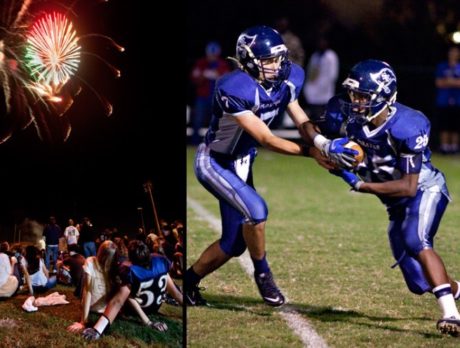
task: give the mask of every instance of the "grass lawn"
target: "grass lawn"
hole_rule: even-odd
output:
[[[73,288],[59,285],[46,294],[36,296],[45,296],[54,291],[66,294],[67,300],[71,302],[66,305],[39,307],[37,312],[26,313],[21,307],[29,295],[21,294],[7,300],[0,301],[0,347],[45,347],[49,348],[76,347],[86,346],[91,347],[182,347],[183,336],[182,323],[182,308],[163,304],[158,315],[150,315],[151,320],[160,320],[167,323],[169,330],[163,333],[142,326],[140,319],[134,317],[118,316],[108,332],[99,340],[95,342],[88,343],[78,335],[67,332],[65,327],[80,319],[80,302],[73,294]],[[99,316],[91,314],[89,319],[95,322]]]
[[[260,149],[254,168],[254,179],[256,187],[268,203],[269,211],[266,234],[268,259],[277,282],[288,297],[290,303],[312,326],[330,347],[458,347],[460,340],[443,336],[437,332],[435,325],[441,314],[433,294],[418,296],[409,292],[398,268],[392,269],[393,260],[386,235],[387,217],[385,208],[375,196],[350,192],[348,186],[340,179],[329,174],[310,159],[280,155]],[[301,347],[302,343],[283,320],[277,310],[264,305],[259,296],[253,279],[245,274],[237,260],[233,260],[203,280],[200,285],[206,288],[203,295],[213,307],[187,309],[187,346],[194,347]],[[435,240],[436,249],[442,257],[451,276],[460,280],[460,241],[458,230],[460,215],[460,158],[453,156],[434,156],[433,164],[445,172],[453,201],[448,207]],[[187,264],[192,264],[208,244],[219,238],[219,232],[214,231],[190,206],[187,211]],[[187,158],[187,194],[218,218],[219,214],[217,200],[200,185],[193,174],[193,162],[194,148],[189,148]]]

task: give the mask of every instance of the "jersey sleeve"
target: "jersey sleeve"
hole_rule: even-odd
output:
[[[218,81],[216,89],[215,100],[219,105],[225,114],[236,116],[249,112],[252,112],[258,99],[258,91],[255,84],[256,84],[247,74],[243,73],[231,75]]]
[[[407,124],[405,131],[403,135],[400,139],[401,143],[401,154],[412,154],[423,153],[426,149],[428,145],[430,133],[430,126],[429,122],[425,119],[415,119],[409,124]]]
[[[420,173],[423,161],[423,155],[428,146],[430,131],[430,124],[427,118],[420,112],[415,112],[410,117],[406,117],[407,122],[399,126],[395,132],[396,141],[399,142],[399,149],[398,168],[402,173],[409,174],[416,174]]]
[[[291,101],[297,100],[298,99],[304,83],[305,79],[305,73],[303,69],[299,66],[296,64],[292,64],[290,73],[289,77],[289,81],[292,85],[291,92]]]

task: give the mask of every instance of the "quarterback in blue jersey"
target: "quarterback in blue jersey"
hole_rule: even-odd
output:
[[[329,102],[323,119],[317,124],[324,135],[330,138],[346,137],[360,144],[365,154],[365,161],[358,165],[354,172],[344,169],[335,170],[330,172],[341,177],[356,191],[375,194],[387,208],[389,216],[388,234],[393,255],[401,270],[409,290],[416,294],[431,292],[435,295],[443,313],[442,318],[437,322],[437,327],[441,332],[457,336],[460,332],[460,316],[454,300],[460,297],[459,283],[450,278],[440,257],[433,249],[435,235],[450,198],[443,173],[433,166],[430,160],[431,153],[428,147],[430,132],[430,123],[423,113],[396,102],[397,86],[396,76],[391,66],[384,62],[376,60],[365,60],[355,65],[343,83],[346,93],[333,97]]]
[[[207,305],[200,293],[198,285],[202,278],[220,267],[233,257],[241,255],[248,247],[255,269],[255,280],[262,298],[270,306],[282,306],[286,299],[275,283],[266,258],[265,245],[265,224],[269,213],[266,203],[253,186],[252,168],[257,152],[256,146],[259,144],[270,150],[284,154],[311,156],[326,168],[331,168],[330,162],[346,164],[353,160],[353,151],[343,147],[341,142],[331,141],[316,133],[307,116],[299,105],[297,99],[304,81],[304,73],[301,67],[289,61],[287,49],[279,33],[273,29],[266,26],[256,26],[243,31],[238,38],[236,46],[236,62],[240,68],[225,75],[217,81],[213,102],[213,115],[204,142],[198,146],[194,167],[196,175],[201,184],[219,200],[222,222],[222,237],[207,248],[185,274],[185,300],[190,305]],[[312,146],[302,145],[277,137],[270,131],[269,126],[276,116],[283,115],[284,111],[288,112],[304,139],[315,139],[318,149]]]

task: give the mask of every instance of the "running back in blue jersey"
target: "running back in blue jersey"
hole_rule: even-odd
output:
[[[163,301],[164,296],[166,292],[167,278],[168,272],[170,268],[170,263],[165,257],[158,255],[152,255],[149,269],[136,265],[134,265],[129,262],[124,262],[120,267],[120,275],[122,283],[122,286],[126,285],[130,286],[131,290],[130,297],[135,299],[140,305],[146,314],[154,313],[158,311]]]
[[[239,69],[222,77],[217,83],[213,101],[213,114],[209,130],[206,135],[206,143],[212,150],[222,154],[233,155],[245,154],[258,143],[239,127],[233,118],[251,111],[269,126],[275,117],[283,114],[288,104],[298,98],[304,79],[304,71],[297,65],[293,64],[288,79],[271,89],[267,90],[252,77]]]
[[[368,123],[364,125],[347,119],[341,111],[341,95],[330,99],[324,120],[318,124],[322,132],[331,137],[347,136],[361,145],[366,155],[363,163],[358,166],[357,170],[362,179],[366,182],[384,182],[401,178],[403,174],[420,174],[417,188],[429,187],[439,181],[441,187],[444,180],[441,173],[431,165],[431,152],[428,147],[430,131],[430,122],[422,113],[396,102],[390,109],[391,111],[386,122],[377,128],[371,128]],[[380,196],[381,201],[389,206],[406,200],[406,198],[395,198]]]

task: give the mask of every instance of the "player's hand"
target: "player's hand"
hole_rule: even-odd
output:
[[[330,173],[337,176],[341,177],[346,183],[350,185],[352,189],[358,191],[363,182],[358,176],[351,172],[343,169],[339,169],[341,170],[330,170]]]
[[[80,322],[74,322],[74,323],[69,326],[68,326],[66,330],[73,333],[78,333],[82,332],[85,328],[85,325]]]
[[[158,331],[163,332],[167,331],[168,329],[168,327],[166,323],[160,322],[151,322],[151,321],[146,325],[149,327]]]
[[[87,329],[83,330],[82,335],[86,340],[90,341],[94,340],[98,340],[101,336],[101,334],[95,329],[91,327],[92,328],[85,328]]]
[[[336,168],[338,167],[325,156],[315,147],[311,147],[310,150],[310,156],[315,159],[318,164],[324,168],[328,170],[338,169]]]
[[[346,147],[343,145],[348,144],[349,140],[346,136],[345,138],[338,138],[330,141],[324,145],[323,150],[324,154],[334,163],[341,167],[348,169],[352,168],[355,161],[355,157],[353,157],[359,153],[357,151]]]

